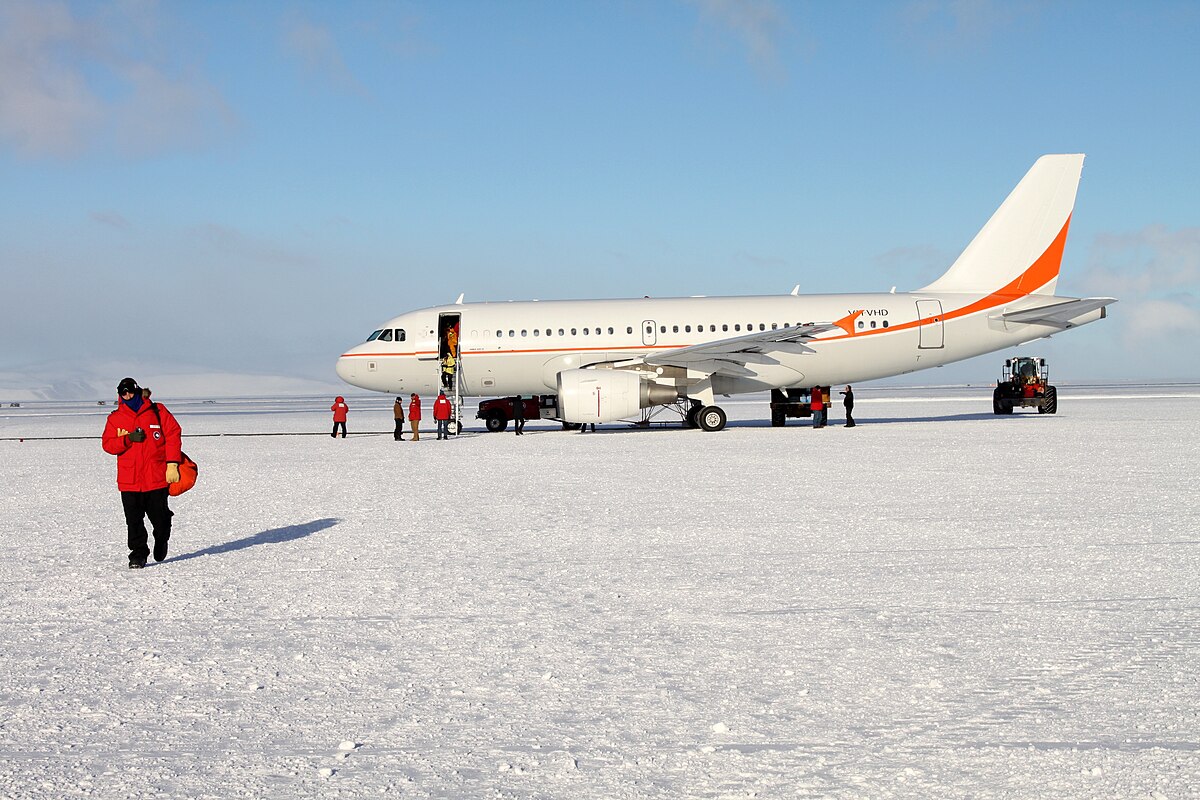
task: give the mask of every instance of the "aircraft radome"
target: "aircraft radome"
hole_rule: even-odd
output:
[[[455,354],[451,395],[462,396],[557,395],[557,417],[568,423],[598,423],[650,415],[670,406],[691,426],[720,431],[727,421],[715,398],[774,389],[777,397],[801,398],[814,387],[851,384],[930,368],[1014,346],[1104,318],[1112,298],[1057,297],[1055,290],[1084,158],[1082,154],[1041,156],[944,275],[915,292],[764,296],[462,303],[409,311],[377,327],[366,342],[347,350],[337,361],[338,376],[356,387],[398,395],[437,392],[446,355]]]

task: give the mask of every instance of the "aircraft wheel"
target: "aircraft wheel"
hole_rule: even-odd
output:
[[[685,414],[684,419],[684,426],[687,428],[695,428],[699,427],[698,416],[703,407],[697,404],[691,406]]]
[[[727,419],[725,412],[717,406],[710,406],[701,408],[699,414],[695,416],[700,426],[703,430],[711,432],[721,430],[725,427]]]
[[[502,432],[507,428],[508,420],[502,412],[497,411],[487,414],[485,422],[487,430],[494,433],[498,432]]]
[[[780,408],[772,408],[771,413],[771,423],[773,427],[784,427],[786,423],[786,415],[784,409]]]
[[[1056,387],[1052,386],[1048,386],[1045,391],[1042,403],[1038,408],[1039,414],[1055,414],[1057,410],[1057,398]]]
[[[463,427],[461,421],[455,421],[454,423],[455,431],[455,435],[458,435],[462,433]]]

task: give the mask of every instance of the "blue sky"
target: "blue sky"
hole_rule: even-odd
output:
[[[59,3],[6,0],[0,7],[0,267],[3,275],[0,370],[84,373],[92,363],[123,364],[132,375],[183,363],[202,371],[279,374],[332,381],[335,357],[391,315],[467,295],[467,300],[785,293],[796,284],[811,293],[918,288],[944,270],[1041,153],[1088,153],[1059,292],[1117,297],[1110,319],[1035,346],[1053,359],[1057,380],[1200,379],[1200,154],[1200,3],[938,2],[787,3],[750,0],[635,2]],[[939,372],[929,380],[989,380],[999,369],[998,355]]]

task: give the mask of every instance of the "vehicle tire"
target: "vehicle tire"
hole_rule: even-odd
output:
[[[684,419],[684,426],[687,428],[695,428],[699,427],[697,416],[702,409],[702,406],[698,405],[692,405],[685,414]]]
[[[718,407],[714,406],[702,407],[696,417],[697,422],[702,429],[710,432],[722,430],[725,427],[727,419],[725,412]]]
[[[1011,399],[1003,396],[1001,388],[997,387],[994,391],[993,398],[993,413],[997,415],[1011,415],[1013,412],[1013,403]]]
[[[1055,414],[1057,411],[1057,396],[1056,387],[1052,386],[1047,386],[1044,395],[1041,405],[1037,408],[1040,414]]]
[[[771,408],[771,423],[773,427],[784,427],[786,423],[786,411],[782,408]]]
[[[463,427],[461,421],[455,421],[454,423],[455,431],[455,435],[458,435],[462,433]]]
[[[501,412],[495,411],[488,414],[485,421],[486,427],[488,431],[493,433],[502,432],[507,428],[508,422],[508,418]]]

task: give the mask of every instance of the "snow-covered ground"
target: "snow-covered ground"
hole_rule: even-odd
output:
[[[202,466],[198,488],[178,500],[169,561],[129,572],[113,461],[98,445],[105,407],[42,402],[0,409],[0,585],[0,797],[227,797],[362,796],[570,798],[702,797],[957,798],[1194,798],[1200,795],[1200,386],[1106,389],[1060,389],[1060,414],[993,417],[989,389],[859,392],[858,428],[769,427],[763,398],[725,402],[732,425],[717,435],[671,427],[580,435],[532,422],[523,438],[471,429],[454,441],[393,442],[390,435],[220,435],[327,431],[330,399],[190,403],[161,397],[183,422],[185,448]],[[390,398],[351,398],[350,431],[391,431]]]

